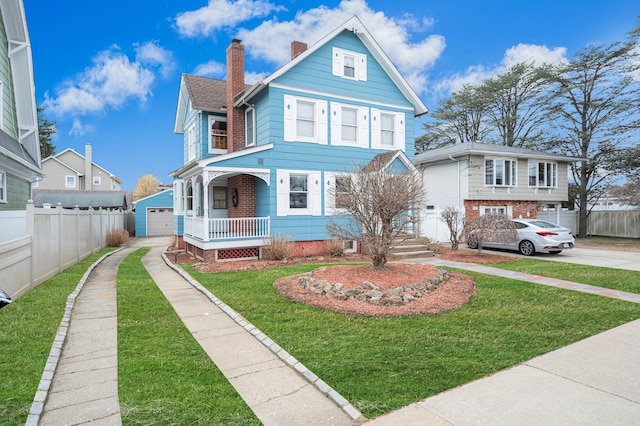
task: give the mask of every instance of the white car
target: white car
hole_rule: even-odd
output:
[[[538,252],[547,252],[551,254],[557,254],[564,250],[573,248],[575,244],[575,240],[570,230],[555,224],[545,221],[533,219],[512,219],[518,235],[518,241],[511,243],[507,243],[487,241],[483,242],[483,248],[498,248],[518,251],[525,256],[530,256]],[[468,246],[473,249],[478,247],[477,242],[469,242]]]

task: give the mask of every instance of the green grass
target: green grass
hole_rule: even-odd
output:
[[[184,425],[206,424],[211,425],[260,425],[259,421],[182,323],[169,303],[157,287],[139,260],[150,249],[140,249],[128,256],[120,265],[118,275],[118,382],[120,403],[123,423],[135,425],[159,424]]]
[[[0,373],[2,377],[0,384],[0,424],[16,425],[25,423],[47,360],[51,347],[64,312],[67,298],[75,289],[88,267],[103,255],[114,249],[105,249],[88,257],[76,265],[72,266],[31,290],[0,310]]]
[[[626,302],[474,273],[477,289],[472,301],[459,310],[437,315],[406,317],[351,317],[288,301],[275,292],[272,283],[278,278],[311,270],[318,266],[297,265],[285,268],[236,273],[203,274],[185,266],[197,280],[255,325],[350,401],[368,418],[374,417],[606,330],[640,317],[640,306]]]
[[[512,262],[501,263],[486,265],[498,268],[565,280],[585,284],[634,293],[640,294],[640,271],[636,271],[567,263],[527,258]]]

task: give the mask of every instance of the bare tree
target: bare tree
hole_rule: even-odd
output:
[[[518,240],[518,236],[513,222],[509,216],[502,214],[491,213],[481,215],[467,221],[466,225],[463,231],[463,235],[469,247],[478,249],[478,255],[482,255],[483,244],[488,241],[492,242],[511,243]]]
[[[447,226],[449,231],[452,250],[458,250],[461,237],[465,226],[466,220],[464,212],[456,207],[450,206],[444,209],[441,215],[441,219]]]
[[[329,221],[326,228],[332,237],[342,240],[359,240],[372,259],[372,266],[377,269],[384,268],[389,251],[394,243],[407,237],[407,232],[418,221],[414,212],[417,207],[425,201],[421,175],[413,170],[401,171],[390,170],[383,158],[376,157],[371,163],[350,173],[341,173],[336,176],[336,184],[329,192],[335,198],[336,212],[340,217]]]

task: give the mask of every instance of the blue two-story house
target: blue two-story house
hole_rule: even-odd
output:
[[[315,255],[325,252],[328,236],[326,223],[340,212],[333,196],[337,175],[365,165],[378,155],[383,155],[394,169],[414,169],[414,118],[429,111],[357,17],[353,17],[309,48],[305,43],[294,41],[291,45],[291,61],[262,81],[250,86],[244,83],[244,47],[239,40],[233,40],[227,50],[227,80],[223,81],[189,75],[182,75],[174,132],[184,135],[184,164],[170,174],[174,179],[174,228],[177,244],[196,256],[209,260],[224,260],[260,257],[260,249],[272,236],[285,234],[293,242],[296,255]]]

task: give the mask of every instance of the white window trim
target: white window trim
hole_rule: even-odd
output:
[[[498,212],[494,210],[500,209],[504,209],[506,215],[512,217],[513,211],[512,206],[510,205],[490,206],[486,206],[482,205],[480,207],[480,214],[482,215],[486,214],[485,210],[488,209],[491,211],[488,213],[498,213]]]
[[[194,160],[196,157],[196,127],[194,122],[187,128],[187,160],[190,161]]]
[[[406,144],[405,138],[406,118],[404,112],[396,112],[372,108],[370,113],[371,123],[371,149],[390,150],[400,150],[404,152]],[[382,145],[381,140],[381,132],[380,121],[382,113],[393,115],[394,117],[394,141],[393,146]]]
[[[334,47],[332,49],[332,75],[351,80],[367,81],[367,55],[362,53],[355,52]],[[344,60],[345,56],[350,56],[354,57],[354,77],[344,75]]]
[[[337,208],[335,202],[336,176],[352,176],[348,173],[328,172],[324,172],[324,207],[325,215],[328,216],[345,213],[347,209],[341,208]]]
[[[486,187],[516,187],[517,185],[518,163],[517,159],[497,157],[484,157],[484,183]],[[511,179],[512,183],[508,184],[496,184],[496,161],[503,161],[504,178],[506,175],[506,162],[510,162],[515,164],[515,169],[512,174]],[[493,161],[493,183],[487,185],[486,178],[486,164],[487,160]]]
[[[7,186],[7,175],[5,171],[0,171],[0,203],[7,203],[8,201],[7,193],[8,189]]]
[[[299,170],[284,170],[280,169],[276,171],[277,180],[276,185],[277,209],[277,216],[292,216],[299,215],[321,216],[322,182],[321,172],[317,171]],[[307,181],[307,208],[303,209],[294,209],[289,207],[290,187],[290,181],[289,179],[291,175],[306,175],[308,176]]]
[[[92,184],[96,186],[100,186],[101,184],[101,177],[99,176],[94,176],[92,179]]]
[[[214,147],[214,142],[212,133],[212,129],[213,123],[217,121],[222,122],[227,122],[227,117],[207,116],[207,128],[208,138],[207,143],[208,149],[208,153],[213,154],[222,154],[227,153],[228,149],[220,149]],[[228,142],[228,134],[227,136],[227,144]]]
[[[331,102],[331,145],[342,146],[354,146],[364,148],[369,148],[369,108],[355,105],[335,102]],[[343,108],[351,108],[357,110],[357,119],[356,142],[342,140],[342,112]]]
[[[284,141],[291,142],[306,142],[323,144],[327,144],[328,140],[328,118],[327,101],[317,99],[284,95]],[[298,136],[296,123],[297,117],[297,101],[314,103],[314,137],[310,137]]]
[[[66,175],[65,178],[65,188],[76,188],[77,184],[76,176],[74,175]],[[73,183],[73,185],[69,185],[69,181],[70,179]]]
[[[527,167],[527,182],[529,187],[532,188],[549,189],[558,187],[558,172],[559,168],[557,162],[549,161],[543,161],[529,160]],[[547,168],[550,164],[552,167],[552,180],[554,180],[553,185],[539,185],[538,173],[539,165],[540,163],[544,163]],[[530,176],[529,171],[532,163],[536,165],[535,170],[535,185],[531,185],[529,180]],[[546,180],[546,173],[545,175],[545,182]]]
[[[250,107],[245,110],[245,146],[248,147],[257,146],[256,136],[257,138],[256,123],[257,123],[256,116],[256,110],[254,107]],[[253,125],[252,132],[249,132],[249,125],[250,121]],[[251,133],[252,138],[253,142],[249,143],[248,135]],[[251,120],[248,119],[248,116],[251,111],[253,119]]]

